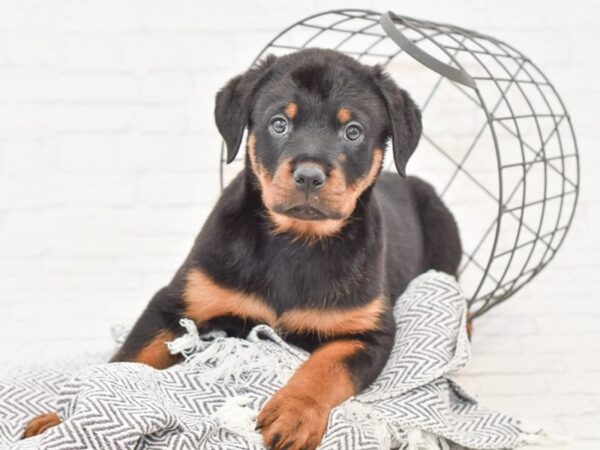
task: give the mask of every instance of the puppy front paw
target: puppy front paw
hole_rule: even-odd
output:
[[[42,433],[48,429],[61,423],[62,422],[56,413],[47,413],[39,416],[30,421],[25,430],[22,438],[27,438],[32,437],[38,435]]]
[[[305,393],[296,392],[288,387],[284,387],[275,394],[265,405],[257,418],[257,429],[261,430],[265,446],[272,450],[313,450],[317,448],[321,441],[326,429],[330,412],[330,408],[318,402],[318,400]]]

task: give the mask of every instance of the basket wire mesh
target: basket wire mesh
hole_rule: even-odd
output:
[[[464,249],[459,275],[469,300],[472,316],[477,317],[511,296],[538,274],[552,259],[561,245],[571,224],[577,201],[579,185],[579,158],[571,119],[552,84],[533,62],[511,46],[495,38],[455,26],[373,11],[348,9],[324,12],[305,18],[282,31],[259,53],[254,62],[269,54],[281,55],[309,47],[329,48],[343,52],[366,64],[381,64],[399,84],[410,92],[422,109],[424,126],[421,142],[410,163],[410,171],[432,183],[457,218]],[[243,154],[226,168],[225,148],[222,144],[220,172],[221,188],[240,169],[244,160]],[[395,170],[390,157],[384,162],[386,170]]]

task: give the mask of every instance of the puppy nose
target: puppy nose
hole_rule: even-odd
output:
[[[326,180],[326,173],[320,168],[313,164],[301,164],[294,170],[293,175],[295,185],[300,189],[310,193],[317,190],[322,187]]]

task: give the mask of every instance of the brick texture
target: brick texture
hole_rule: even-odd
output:
[[[596,173],[600,155],[594,148],[600,136],[596,108],[600,104],[599,1],[566,2],[555,0],[429,0],[401,3],[381,0],[241,1],[202,2],[191,0],[70,0],[50,3],[43,0],[3,0],[0,4],[0,346],[6,361],[24,362],[41,356],[55,356],[107,348],[111,323],[130,322],[137,316],[154,291],[167,282],[188,251],[194,237],[218,195],[218,165],[220,140],[212,118],[214,93],[225,81],[246,67],[270,37],[296,20],[324,9],[357,7],[384,10],[475,28],[507,41],[537,62],[557,87],[573,118],[582,157],[583,187],[575,223],[562,249],[549,267],[525,289],[476,323],[472,366],[458,378],[490,405],[520,415],[571,439],[561,448],[600,448],[600,181]]]

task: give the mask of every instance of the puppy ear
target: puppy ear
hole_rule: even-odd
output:
[[[230,80],[217,94],[214,113],[217,127],[227,146],[227,163],[232,162],[237,154],[240,146],[244,131],[249,121],[249,116],[253,98],[259,86],[269,73],[269,69],[277,58],[270,55],[254,67]]]
[[[375,66],[375,79],[385,101],[390,122],[390,131],[392,139],[395,164],[398,172],[402,177],[406,177],[406,166],[409,159],[417,147],[421,135],[422,129],[421,112],[408,93],[402,89],[384,72],[382,68]]]

